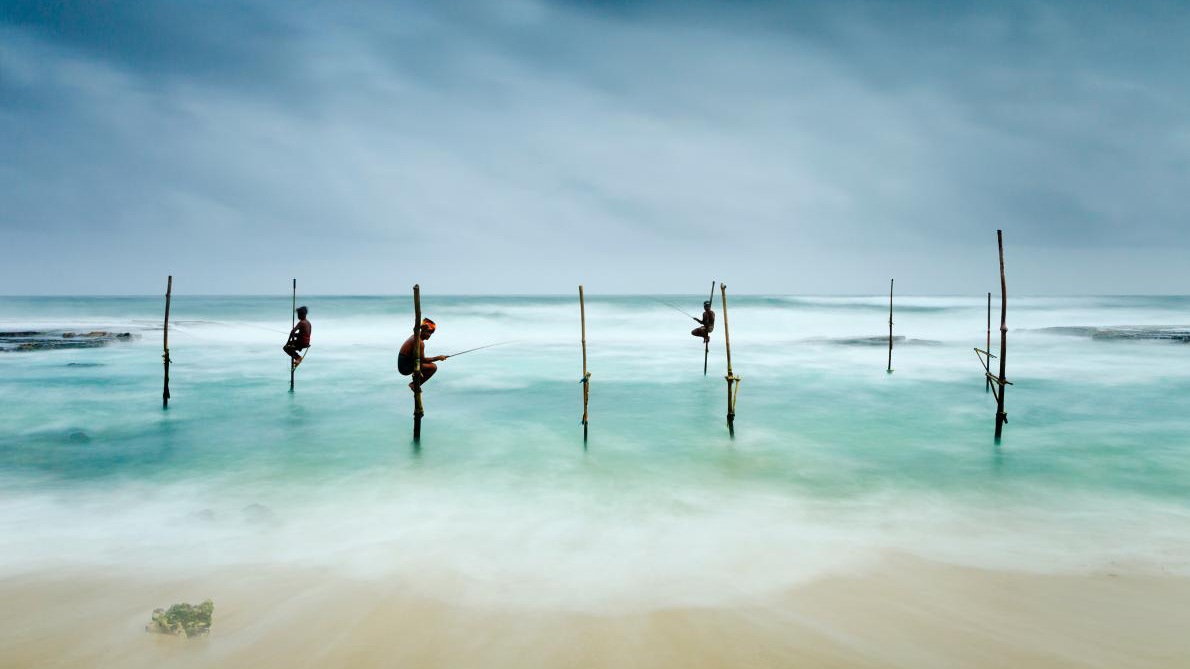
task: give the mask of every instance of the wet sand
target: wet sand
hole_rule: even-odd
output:
[[[1111,667],[1190,667],[1190,578],[1125,571],[1084,575],[1042,575],[956,567],[895,555],[862,574],[827,577],[747,606],[596,613],[513,607],[505,610],[465,607],[412,594],[400,583],[346,578],[335,572],[260,565],[171,580],[104,570],[43,573],[0,579],[0,667],[121,667],[355,667],[795,667]],[[215,620],[210,638],[182,639],[144,632],[152,609],[185,600],[195,603],[210,596],[216,603]]]

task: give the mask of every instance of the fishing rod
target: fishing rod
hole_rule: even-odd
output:
[[[698,318],[694,317],[687,312],[674,305],[654,297],[650,296],[649,300],[651,299],[666,306],[679,312],[695,321],[701,322]]]
[[[289,334],[289,332],[280,331],[275,329],[250,323],[233,321],[209,321],[209,322],[222,325],[231,325],[248,327],[279,334]]]
[[[447,358],[454,357],[468,353],[488,348],[514,343],[521,340],[508,340],[510,341],[499,342],[465,350],[460,352],[443,356]]]

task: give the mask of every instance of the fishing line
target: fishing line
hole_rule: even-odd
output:
[[[674,305],[654,297],[649,298],[668,307],[696,321],[700,321],[687,312]]]
[[[444,356],[447,358],[458,356],[463,354],[488,348],[514,343],[521,340],[508,340],[510,341],[499,342],[478,347],[451,354]]]

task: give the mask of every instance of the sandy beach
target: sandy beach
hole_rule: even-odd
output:
[[[891,556],[862,575],[822,578],[759,605],[737,608],[662,609],[628,614],[591,614],[546,610],[510,612],[488,608],[472,608],[411,594],[398,582],[346,579],[331,571],[248,566],[177,580],[144,579],[132,574],[83,571],[29,575],[0,581],[0,666],[11,667],[382,667],[1046,667],[1174,668],[1190,664],[1190,640],[1185,633],[1190,578],[1122,572],[1061,576],[992,571],[944,565],[905,556]],[[144,632],[152,608],[207,597],[216,601],[215,621],[209,638],[183,639]]]

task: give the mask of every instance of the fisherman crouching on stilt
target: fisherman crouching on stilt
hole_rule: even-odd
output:
[[[400,348],[398,360],[398,371],[402,376],[411,376],[415,370],[415,355],[420,357],[420,384],[424,384],[433,376],[437,369],[434,363],[445,360],[448,356],[425,357],[424,342],[430,338],[436,329],[436,324],[428,318],[424,318],[420,328],[420,341],[416,341],[412,334]],[[409,386],[412,390],[415,385],[411,382]]]
[[[290,332],[288,341],[283,349],[292,359],[292,367],[296,369],[302,361],[304,356],[298,352],[310,348],[312,327],[307,318],[308,308],[302,305],[295,310],[299,320]]]
[[[711,307],[711,301],[704,301],[703,305],[704,309],[702,319],[694,318],[696,322],[700,323],[700,327],[696,328],[691,331],[691,335],[702,338],[705,344],[710,341],[710,333],[713,331],[715,322],[715,314]]]

